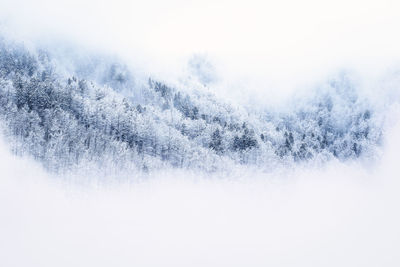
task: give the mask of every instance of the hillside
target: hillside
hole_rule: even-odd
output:
[[[169,167],[194,169],[206,171],[228,170],[232,165],[251,165],[266,170],[278,165],[300,162],[323,162],[335,158],[343,161],[363,157],[373,157],[380,143],[382,132],[382,115],[376,115],[369,102],[359,95],[356,85],[346,73],[341,74],[312,91],[309,97],[300,101],[285,113],[274,110],[254,111],[245,106],[239,107],[219,99],[204,89],[186,90],[172,86],[151,77],[136,77],[124,62],[110,60],[106,57],[97,56],[85,61],[75,62],[72,69],[61,66],[54,52],[41,49],[29,49],[22,44],[9,41],[2,38],[0,42],[0,114],[5,134],[15,154],[32,156],[51,171],[64,171],[77,166],[93,164],[99,168],[141,170],[145,171]],[[144,80],[148,82],[140,83],[134,80]]]

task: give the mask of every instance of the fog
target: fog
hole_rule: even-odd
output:
[[[0,0],[0,32],[13,39],[62,50],[68,43],[87,51],[115,54],[122,58],[136,70],[168,82],[185,84],[192,75],[189,62],[198,56],[206,61],[214,75],[205,88],[222,97],[254,107],[274,104],[285,108],[286,101],[343,70],[352,72],[359,82],[363,95],[373,102],[377,116],[386,116],[381,152],[372,163],[354,160],[346,162],[332,161],[321,166],[304,168],[301,164],[288,170],[281,166],[268,173],[241,167],[227,175],[219,173],[210,175],[181,170],[162,170],[143,175],[124,173],[119,176],[89,176],[78,172],[70,175],[56,175],[48,172],[30,158],[15,156],[2,136],[0,144],[0,266],[317,266],[400,266],[400,259],[399,166],[398,162],[400,127],[398,66],[400,58],[398,1],[248,1],[121,1],[100,1]]]
[[[391,68],[397,68],[400,60],[400,38],[397,33],[400,20],[397,12],[400,7],[398,1],[387,0],[351,1],[259,1],[255,0],[245,1],[203,1],[160,0],[142,1],[53,1],[1,0],[0,21],[3,31],[16,38],[49,44],[57,47],[66,42],[76,43],[91,50],[100,50],[119,54],[136,68],[171,82],[175,82],[186,75],[186,64],[193,54],[205,55],[214,66],[220,83],[212,86],[212,90],[225,96],[234,96],[235,100],[249,100],[257,102],[274,99],[279,102],[304,87],[308,87],[343,69],[355,71],[364,77],[377,77]],[[252,93],[245,96],[244,91]]]
[[[7,266],[232,266],[398,266],[400,259],[398,253],[400,246],[400,215],[398,210],[399,196],[398,166],[397,157],[400,146],[398,139],[400,127],[388,131],[386,142],[388,144],[383,157],[375,166],[368,168],[358,163],[331,163],[321,169],[296,169],[292,171],[261,174],[256,172],[230,177],[206,177],[178,171],[157,173],[140,181],[117,182],[112,180],[104,181],[100,177],[84,183],[50,175],[28,159],[12,156],[3,142],[1,146],[0,208],[1,212],[0,231],[0,265]]]

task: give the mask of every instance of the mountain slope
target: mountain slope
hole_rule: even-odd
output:
[[[373,156],[382,136],[382,117],[376,115],[370,104],[358,94],[354,84],[346,74],[341,75],[319,88],[316,93],[292,108],[290,112],[279,113],[272,111],[255,112],[245,107],[236,107],[200,90],[180,90],[149,77],[147,83],[135,83],[135,77],[123,63],[99,59],[75,65],[75,71],[66,72],[52,52],[41,49],[31,51],[22,45],[13,43],[3,39],[0,43],[0,113],[8,139],[15,154],[29,154],[53,171],[67,170],[77,166],[92,164],[99,168],[147,170],[169,167],[197,169],[212,171],[228,169],[235,164],[247,164],[267,170],[278,164],[287,164],[298,161],[325,161],[335,157],[342,160]]]

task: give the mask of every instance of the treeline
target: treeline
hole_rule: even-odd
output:
[[[50,52],[41,50],[31,52],[23,46],[0,40],[0,112],[6,133],[15,154],[28,154],[41,161],[49,169],[55,171],[64,170],[88,163],[94,163],[101,168],[106,167],[146,170],[168,167],[190,168],[211,171],[229,168],[235,164],[252,164],[266,169],[283,162],[304,161],[315,159],[326,160],[333,157],[341,159],[355,158],[367,153],[372,153],[380,139],[381,131],[373,112],[357,95],[351,83],[344,75],[333,81],[312,98],[289,113],[282,114],[266,111],[260,114],[219,101],[214,96],[198,91],[192,93],[172,87],[150,78],[146,84],[135,85],[129,71],[120,63],[113,63],[106,67],[101,82],[73,73],[68,77],[58,71]]]

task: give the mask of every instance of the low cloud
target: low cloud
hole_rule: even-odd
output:
[[[2,215],[0,248],[2,252],[0,264],[6,266],[218,266],[359,266],[397,266],[400,262],[398,255],[400,232],[398,228],[400,221],[397,204],[399,200],[398,191],[400,184],[397,178],[399,168],[396,160],[400,144],[397,139],[400,127],[388,133],[387,148],[380,163],[370,169],[357,164],[332,163],[321,169],[298,169],[288,172],[276,172],[269,174],[254,173],[235,177],[215,177],[209,178],[182,171],[158,173],[142,181],[132,182],[103,181],[100,176],[90,181],[77,179],[73,182],[65,177],[51,177],[29,160],[11,156],[3,143],[1,149],[0,211]]]

